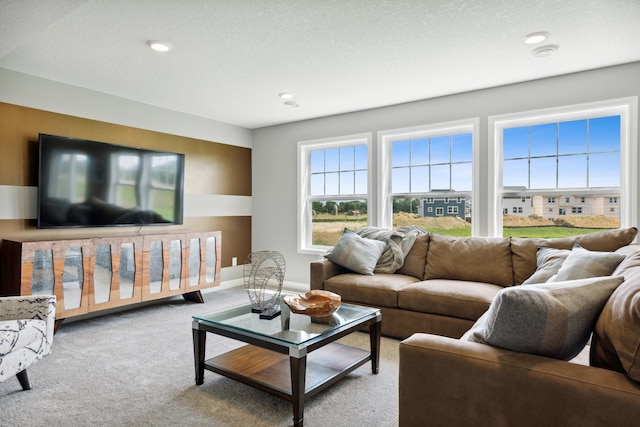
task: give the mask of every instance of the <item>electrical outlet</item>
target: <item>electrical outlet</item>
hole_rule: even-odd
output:
[[[237,266],[237,257],[232,257],[232,266]]]

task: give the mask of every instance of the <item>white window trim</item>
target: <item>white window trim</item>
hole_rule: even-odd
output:
[[[624,98],[517,113],[489,117],[488,154],[487,194],[489,202],[481,228],[486,236],[502,236],[502,205],[502,140],[503,130],[507,128],[598,117],[609,115],[620,115],[621,120],[620,151],[621,160],[620,167],[620,195],[622,200],[620,206],[620,227],[627,227],[638,224],[638,192],[640,187],[638,183],[638,174],[633,165],[638,163],[638,125],[637,121],[638,113],[638,97]]]
[[[299,141],[297,145],[297,172],[298,176],[297,185],[298,200],[297,205],[297,253],[305,254],[322,255],[329,247],[323,246],[315,246],[311,244],[312,228],[311,218],[312,214],[310,204],[306,202],[310,196],[310,154],[312,150],[335,148],[354,145],[367,145],[367,194],[363,197],[367,200],[368,218],[368,223],[372,224],[375,220],[374,209],[376,197],[373,185],[374,179],[374,171],[372,170],[373,160],[372,133],[364,133],[351,135],[304,141]],[[345,197],[339,196],[326,196],[337,200]],[[350,195],[344,199],[354,199]]]
[[[480,158],[479,151],[479,118],[473,118],[448,122],[381,131],[377,132],[378,148],[378,161],[377,168],[379,180],[379,197],[377,207],[378,226],[389,229],[393,228],[393,207],[391,195],[391,148],[393,141],[400,139],[414,139],[430,137],[444,136],[461,133],[472,133],[472,185],[471,194],[475,195],[473,190],[477,187],[479,176],[479,169],[478,164]],[[472,210],[472,233],[473,235],[478,213],[477,209]]]

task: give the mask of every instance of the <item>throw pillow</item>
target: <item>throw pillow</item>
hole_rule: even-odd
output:
[[[620,275],[551,283],[515,286],[500,290],[487,311],[461,339],[483,343],[520,352],[536,354],[559,359],[568,360],[579,354],[586,344],[592,331],[599,314],[610,295],[625,280]]]
[[[576,244],[558,271],[556,277],[550,281],[563,282],[561,281],[573,280],[591,277],[599,277],[611,275],[617,266],[625,259],[624,255],[612,252],[601,252],[589,251]]]
[[[537,250],[536,258],[537,260],[537,269],[528,279],[523,282],[523,284],[531,284],[544,283],[553,276],[557,274],[562,265],[571,252],[570,250],[541,247]]]
[[[346,229],[334,247],[325,257],[335,263],[348,269],[361,274],[372,275],[377,262],[385,248],[385,243],[377,240],[363,238],[357,234]]]

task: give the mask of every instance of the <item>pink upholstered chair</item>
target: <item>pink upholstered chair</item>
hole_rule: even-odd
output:
[[[0,297],[0,382],[16,375],[23,389],[27,390],[31,389],[26,369],[32,364],[50,353],[54,332],[56,300],[55,296],[38,295],[34,296],[22,296]]]

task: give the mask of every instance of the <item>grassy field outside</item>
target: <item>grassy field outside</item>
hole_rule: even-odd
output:
[[[522,217],[506,215],[503,219],[503,237],[526,237],[549,238],[573,236],[611,229],[619,228],[619,221],[614,218],[600,216],[586,217],[563,217],[561,221],[552,221],[537,217]],[[314,245],[333,246],[338,240],[345,229],[354,230],[367,226],[367,215],[361,215],[357,216],[321,214],[314,217],[312,227]],[[457,237],[471,236],[471,224],[459,218],[448,217],[430,218],[423,218],[407,213],[394,213],[393,224],[394,228],[410,225],[418,226],[431,233]]]

